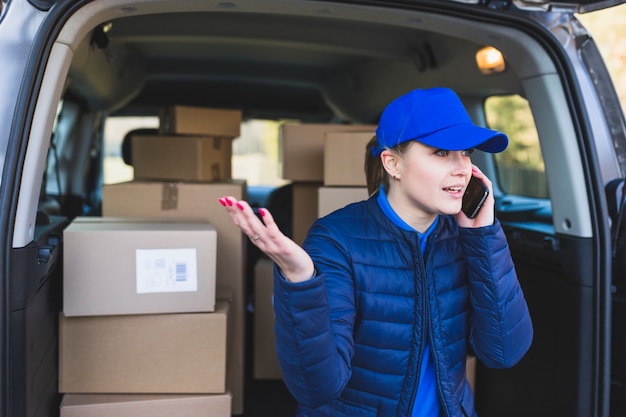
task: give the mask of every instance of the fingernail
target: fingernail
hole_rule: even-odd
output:
[[[261,216],[264,217],[265,217],[266,214],[264,209],[262,208],[261,207],[258,211]]]
[[[219,198],[218,201],[222,206],[226,206],[227,205],[223,198]]]
[[[243,211],[244,210],[244,206],[239,202],[237,202],[236,205],[239,209]]]
[[[472,172],[477,172],[477,168],[473,166],[472,167]]]
[[[233,202],[229,199],[231,198],[226,197],[225,200],[228,205],[228,206],[232,206],[233,204]]]

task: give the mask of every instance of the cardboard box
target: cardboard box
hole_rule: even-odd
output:
[[[318,193],[321,183],[293,183],[293,224],[292,228],[293,234],[293,240],[300,245],[303,243],[313,222],[318,218],[317,212],[318,210]]]
[[[240,132],[242,119],[242,114],[241,110],[233,109],[221,109],[178,105],[163,109],[160,113],[160,133],[165,134],[196,135],[204,135],[231,138],[235,138],[240,136]]]
[[[330,213],[351,203],[368,199],[368,191],[366,187],[329,187],[325,186],[318,189],[318,216],[322,217]]]
[[[60,407],[60,417],[170,417],[174,416],[195,417],[231,417],[231,396],[228,392],[224,394],[204,395],[167,395],[149,394],[145,395],[125,394],[64,394]]]
[[[467,355],[466,360],[466,376],[469,383],[471,387],[473,392],[476,393],[475,387],[476,371],[476,364],[477,358],[473,355]]]
[[[376,125],[349,125],[327,124],[283,124],[279,131],[279,151],[282,164],[282,178],[294,181],[311,181],[322,182],[324,178],[324,156],[325,134],[329,132],[343,132],[347,131],[358,132],[367,132],[371,135],[375,135]]]
[[[96,217],[78,217],[64,231],[63,313],[68,316],[167,313],[176,312],[209,312],[214,310],[215,302],[216,247],[217,235],[215,227],[208,223],[191,222],[187,223],[155,220],[139,223],[126,220]]]
[[[230,138],[223,138],[203,136],[175,136],[141,135],[132,137],[132,157],[135,179],[198,181],[210,181],[231,178],[232,141]]]
[[[231,340],[232,347],[229,351],[227,373],[227,386],[233,397],[232,414],[243,414],[244,385],[245,307],[246,288],[244,270],[246,241],[244,236],[221,205],[216,200],[223,196],[232,196],[238,199],[247,199],[245,180],[232,180],[222,182],[200,183],[135,181],[102,186],[102,211],[104,216],[119,216],[141,218],[188,219],[209,222],[217,229],[217,250],[216,283],[217,287],[229,288],[234,292],[229,318],[232,328]]]
[[[59,320],[59,393],[184,393],[188,394],[225,393],[227,334],[229,302],[219,301],[214,312],[208,313],[155,314],[139,315],[67,317],[61,313]]]
[[[266,257],[262,257],[256,262],[254,274],[255,289],[254,296],[254,337],[253,374],[255,379],[264,380],[282,379],[282,375],[277,358],[275,347],[274,313],[273,306],[273,279],[274,263]]]
[[[367,186],[364,168],[366,148],[367,143],[371,140],[374,135],[370,132],[329,132],[325,134],[324,151],[324,185],[329,186]]]

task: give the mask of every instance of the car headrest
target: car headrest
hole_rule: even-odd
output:
[[[157,135],[159,131],[157,128],[139,128],[127,132],[122,141],[122,147],[121,151],[123,160],[127,165],[132,166],[132,160],[131,137],[139,135]]]

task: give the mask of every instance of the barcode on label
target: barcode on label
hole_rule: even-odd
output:
[[[185,263],[176,263],[175,270],[176,268],[176,278],[175,278],[177,282],[183,282],[187,281],[187,264]]]
[[[138,294],[176,292],[185,292],[198,291],[198,268],[195,248],[175,248],[171,249],[136,249],[136,289]]]

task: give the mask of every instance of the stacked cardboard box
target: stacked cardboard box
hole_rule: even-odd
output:
[[[150,417],[195,416],[230,416],[231,402],[231,394],[201,395],[145,395],[123,394],[114,395],[100,394],[96,395],[86,394],[66,394],[62,400],[60,417]]]
[[[141,408],[152,401],[150,395],[199,394],[208,402],[219,401],[226,394],[226,360],[230,301],[216,301],[215,269],[217,232],[211,224],[204,222],[180,222],[104,217],[78,217],[64,231],[64,259],[63,308],[59,318],[59,391],[65,395],[91,394],[90,401],[81,404],[83,416],[100,409],[100,394],[149,394],[145,400],[131,404],[136,415],[141,415]],[[171,398],[181,409],[193,411],[195,406],[184,398]],[[71,399],[64,396],[61,414],[69,412]]]
[[[163,109],[159,114],[160,124],[159,130],[161,134],[190,135],[207,135],[219,137],[239,137],[242,117],[242,111],[235,109],[221,109],[178,105],[174,105]]]
[[[135,179],[187,181],[210,181],[230,179],[231,173],[232,140],[240,135],[241,111],[184,106],[173,106],[161,111],[159,135],[138,135],[131,138],[131,150]]]
[[[89,243],[102,259],[90,259],[89,265],[78,272],[84,274],[93,269],[109,270],[115,277],[103,282],[93,278],[91,284],[70,279],[75,290],[67,290],[76,301],[66,306],[73,315],[62,314],[60,322],[62,380],[59,385],[65,394],[61,412],[68,416],[150,415],[229,416],[243,413],[245,309],[245,242],[240,231],[216,200],[224,194],[246,199],[246,182],[231,179],[232,140],[240,135],[241,111],[181,106],[173,106],[162,111],[159,135],[133,137],[131,145],[135,177],[131,182],[105,185],[102,190],[102,215],[105,223],[120,222],[127,228],[145,229],[147,224],[169,225],[174,228],[189,228],[191,224],[210,226],[214,234],[212,250],[202,247],[195,248],[195,268],[188,260],[194,256],[194,248],[175,239],[166,239],[177,251],[173,260],[159,253],[154,235],[145,236],[138,251],[126,236],[118,236],[117,246],[104,253],[101,246],[115,239],[108,236]],[[124,287],[124,295],[110,291],[110,284],[123,281],[121,270],[129,263],[133,265],[134,285]],[[190,274],[195,271],[197,280],[181,280],[180,274]],[[176,269],[181,259],[188,261],[185,267]],[[212,275],[206,273],[206,264],[212,264]],[[158,274],[158,267],[171,272]],[[83,314],[90,307],[95,314]],[[211,286],[205,281],[211,275]],[[90,296],[79,300],[81,294]],[[96,354],[98,361],[91,360]]]
[[[138,222],[132,219],[105,217],[77,217],[64,231],[64,264],[63,311],[66,316],[79,316],[195,312],[212,312],[215,307],[215,284],[217,232],[214,226],[207,223],[160,221],[156,220]]]
[[[172,220],[199,220],[210,222],[217,230],[216,277],[216,285],[219,290],[223,288],[232,290],[232,301],[229,318],[231,329],[231,347],[228,352],[227,375],[227,387],[233,398],[233,414],[243,414],[245,323],[245,296],[246,292],[244,274],[246,243],[240,230],[232,221],[226,211],[217,202],[218,198],[227,195],[240,199],[246,199],[246,182],[241,180],[232,180],[217,182],[175,182],[133,181],[124,183],[105,185],[102,190],[102,214],[108,216],[143,218],[158,218]]]
[[[132,137],[132,157],[135,179],[164,180],[207,181],[226,179],[231,177],[232,138],[226,138],[206,136],[141,135]]]
[[[274,264],[268,257],[262,257],[256,262],[254,273],[254,283],[255,287],[254,298],[254,350],[253,373],[255,379],[264,380],[271,380],[282,379],[282,374],[278,362],[275,347],[274,313],[272,301],[273,299],[273,272]]]
[[[326,136],[331,133],[342,132],[360,132],[372,138],[376,127],[372,125],[305,124],[283,124],[279,132],[279,147],[282,164],[282,178],[293,181],[293,238],[299,245],[303,242],[310,227],[318,216],[318,189],[323,185],[325,169],[325,149]],[[364,154],[365,148],[359,154]],[[359,172],[363,172],[361,167]]]
[[[318,217],[322,217],[339,208],[353,202],[364,200],[368,198],[366,178],[364,169],[366,145],[373,136],[375,132],[327,132],[325,136],[324,149],[324,169],[323,186],[319,188],[318,201]]]
[[[59,375],[59,390],[64,393],[87,394],[225,394],[227,336],[228,302],[219,301],[214,312],[194,313],[136,314],[113,316],[88,316],[72,317],[61,314],[59,333],[60,342]]]
[[[367,143],[371,140],[375,133],[370,130],[365,132],[326,132],[324,139],[324,147],[323,178],[324,186],[355,187],[362,187],[367,185],[364,170],[366,147]]]

